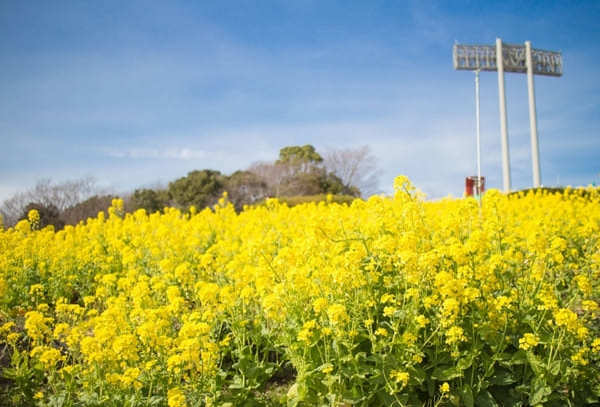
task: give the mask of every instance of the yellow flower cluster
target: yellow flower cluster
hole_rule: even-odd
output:
[[[392,370],[390,374],[391,377],[396,383],[401,384],[402,387],[407,386],[408,382],[410,376],[408,372]]]
[[[34,209],[33,209],[29,211],[27,217],[29,221],[32,225],[38,225],[40,220],[40,216],[38,211]]]
[[[494,190],[486,192],[481,208],[474,199],[446,199],[428,203],[404,176],[395,180],[393,197],[376,196],[344,205],[327,202],[289,207],[273,199],[238,213],[224,199],[212,209],[183,211],[167,207],[162,213],[147,214],[144,210],[125,215],[122,201],[116,199],[107,214],[58,231],[37,228],[40,216],[33,211],[15,227],[0,231],[0,341],[24,352],[43,373],[44,382],[27,394],[67,391],[72,401],[90,394],[132,393],[139,400],[158,396],[171,407],[217,400],[232,394],[241,386],[248,385],[247,397],[261,387],[248,381],[249,357],[260,367],[274,358],[289,360],[298,374],[304,398],[313,390],[307,383],[326,383],[327,389],[315,389],[315,394],[353,394],[344,385],[367,390],[379,385],[370,378],[387,377],[388,385],[406,392],[433,374],[434,357],[456,358],[466,370],[477,358],[467,352],[493,350],[490,360],[522,349],[551,361],[560,357],[572,376],[597,369],[586,377],[599,377],[600,343],[598,326],[600,291],[600,192],[590,189],[585,197],[577,192],[504,195]],[[444,395],[455,391],[454,375],[429,387]],[[309,377],[320,374],[329,379]]]
[[[519,346],[521,349],[528,350],[536,346],[539,342],[539,338],[535,335],[531,333],[525,333],[522,338],[519,339]]]

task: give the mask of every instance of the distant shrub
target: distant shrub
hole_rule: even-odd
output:
[[[166,189],[136,189],[126,202],[126,212],[134,212],[139,209],[145,209],[147,213],[152,213],[163,210],[166,206],[171,206],[171,201],[169,193]]]
[[[512,196],[525,196],[531,193],[540,193],[544,195],[550,195],[554,194],[565,195],[569,195],[573,194],[575,195],[579,195],[584,198],[590,198],[593,191],[600,191],[600,187],[542,187],[538,188],[528,188],[517,191],[512,192],[507,195]]]
[[[60,230],[64,228],[65,223],[60,217],[60,213],[58,209],[55,205],[45,205],[38,203],[33,203],[33,202],[26,205],[19,219],[20,220],[28,219],[29,212],[33,210],[37,211],[39,215],[39,219],[38,221],[37,228],[42,229],[49,225],[53,225],[56,230]]]
[[[101,196],[95,195],[82,202],[67,208],[61,213],[60,218],[68,225],[76,225],[80,222],[88,219],[89,218],[96,218],[99,212],[103,212],[107,215],[107,210],[111,205],[111,201],[116,197],[111,195],[103,195]]]
[[[316,203],[321,202],[328,202],[328,194],[318,194],[316,195],[293,196],[285,197],[278,197],[277,199],[282,203],[284,203],[291,207],[298,205],[303,204],[314,202]],[[358,197],[347,195],[330,195],[330,202],[334,203],[343,204],[351,204]]]

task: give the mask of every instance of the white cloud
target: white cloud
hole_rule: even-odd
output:
[[[161,159],[184,160],[193,160],[205,158],[207,154],[204,150],[189,148],[168,148],[164,149],[156,148],[132,148],[134,149],[116,150],[111,150],[107,152],[107,156],[118,158],[141,159]]]

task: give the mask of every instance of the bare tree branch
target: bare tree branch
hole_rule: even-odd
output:
[[[33,203],[39,204],[47,207],[54,206],[61,212],[83,201],[88,198],[96,192],[95,181],[94,177],[88,177],[79,179],[67,181],[55,185],[50,178],[39,180],[34,187],[24,192],[19,192],[3,202],[0,208],[0,213],[2,214],[4,226],[9,227],[14,225],[22,214],[28,204]]]
[[[377,165],[377,160],[368,146],[363,146],[356,149],[333,149],[328,151],[324,156],[324,164],[328,171],[332,172],[341,179],[345,187],[355,187],[359,189],[363,198],[379,192],[379,179],[381,172]]]

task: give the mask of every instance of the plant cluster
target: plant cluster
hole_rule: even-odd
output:
[[[184,406],[239,405],[340,406],[359,405],[412,406],[581,405],[598,403],[600,392],[600,191],[590,189],[585,195],[567,188],[561,195],[536,192],[506,196],[492,189],[484,195],[481,208],[473,198],[426,202],[404,176],[396,178],[393,198],[376,196],[346,204],[325,201],[290,207],[274,199],[238,213],[224,198],[212,208],[125,214],[121,200],[115,200],[108,213],[58,232],[40,226],[36,210],[14,227],[0,231],[0,357],[2,368],[0,404],[50,406]]]

